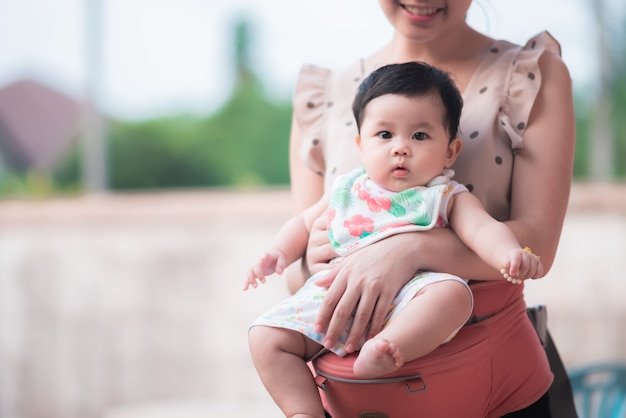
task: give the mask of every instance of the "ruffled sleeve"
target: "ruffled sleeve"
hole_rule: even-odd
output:
[[[321,176],[325,171],[325,163],[323,150],[325,141],[326,114],[327,88],[331,74],[331,70],[311,65],[304,65],[301,70],[296,84],[293,101],[293,110],[295,119],[299,126],[301,137],[300,155],[306,166]]]
[[[541,86],[542,77],[539,65],[539,60],[543,53],[546,52],[561,56],[560,44],[547,32],[542,32],[529,40],[524,47],[520,49],[518,54],[513,63],[513,68],[510,74],[508,90],[503,108],[502,125],[511,141],[511,148],[516,149],[523,147],[523,135],[526,129],[531,111]]]

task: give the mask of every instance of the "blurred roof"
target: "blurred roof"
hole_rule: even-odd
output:
[[[80,103],[74,99],[44,85],[31,80],[22,80],[0,89],[0,153],[4,162],[12,169],[21,170],[34,168],[39,169],[50,169],[63,153],[74,138],[79,126],[80,118]]]

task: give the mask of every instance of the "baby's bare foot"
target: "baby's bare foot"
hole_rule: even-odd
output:
[[[403,355],[400,351],[394,344],[383,338],[374,338],[365,342],[359,353],[358,357],[355,361],[353,368],[355,375],[361,378],[371,378],[380,376],[394,371],[401,367],[404,363],[404,359]]]

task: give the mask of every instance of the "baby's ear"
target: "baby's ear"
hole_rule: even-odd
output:
[[[461,138],[457,137],[452,140],[448,146],[448,148],[445,163],[445,167],[448,168],[453,164],[460,153],[463,147],[463,143]]]

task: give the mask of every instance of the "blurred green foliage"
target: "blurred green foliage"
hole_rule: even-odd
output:
[[[615,150],[614,157],[616,160],[616,171],[615,176],[622,179],[626,179],[626,29],[624,32],[625,36],[621,44],[621,51],[613,56],[613,66],[614,75],[611,88],[612,108],[611,120],[613,123],[613,129],[615,141]]]
[[[240,87],[219,112],[207,117],[186,115],[166,117],[144,121],[109,121],[108,126],[108,150],[109,188],[113,190],[126,190],[231,186],[285,185],[289,183],[288,156],[291,103],[273,103],[264,96],[257,81],[253,78],[248,85]],[[53,174],[54,182],[63,190],[75,190],[80,181],[80,151],[77,146]]]
[[[575,101],[576,115],[576,129],[577,133],[575,154],[574,159],[573,178],[580,180],[585,179],[588,175],[590,171],[589,157],[590,153],[589,148],[589,128],[591,121],[591,117],[588,108],[588,104],[578,97]]]
[[[216,186],[256,186],[268,184],[285,184],[289,183],[288,162],[288,144],[291,115],[290,103],[273,103],[264,94],[262,84],[251,69],[250,54],[250,29],[246,21],[239,21],[235,27],[234,65],[236,74],[235,84],[231,97],[217,113],[207,117],[175,117],[136,123],[114,123],[110,133],[110,150],[109,159],[110,175],[109,184],[112,189],[145,189]]]
[[[125,190],[222,186],[233,187],[271,185],[285,185],[289,183],[288,155],[291,108],[290,101],[276,103],[268,99],[263,90],[263,86],[252,70],[249,57],[249,28],[245,22],[239,22],[235,28],[235,64],[236,80],[231,97],[215,114],[204,117],[184,115],[137,122],[109,121],[108,126],[108,148],[109,188],[116,190]],[[69,188],[79,180],[79,149],[54,173],[55,182],[63,188]]]
[[[611,112],[608,118],[611,124],[610,128],[613,138],[613,161],[606,162],[614,167],[611,177],[617,180],[626,180],[626,123],[624,119],[626,112],[626,36],[622,42],[615,42],[612,46],[617,49],[610,56],[610,71],[611,75],[608,87],[608,96]],[[575,95],[577,139],[573,179],[582,180],[589,179],[591,175],[590,156],[596,134],[593,130],[594,125],[592,120],[595,104],[594,95],[582,90],[576,90]]]
[[[187,116],[166,118],[143,122],[117,122],[111,125],[110,132],[109,152],[110,188],[117,190],[220,186],[256,186],[266,184],[285,184],[289,183],[288,162],[288,143],[291,112],[289,105],[274,104],[268,101],[254,89],[242,89],[215,115],[205,118]]]

